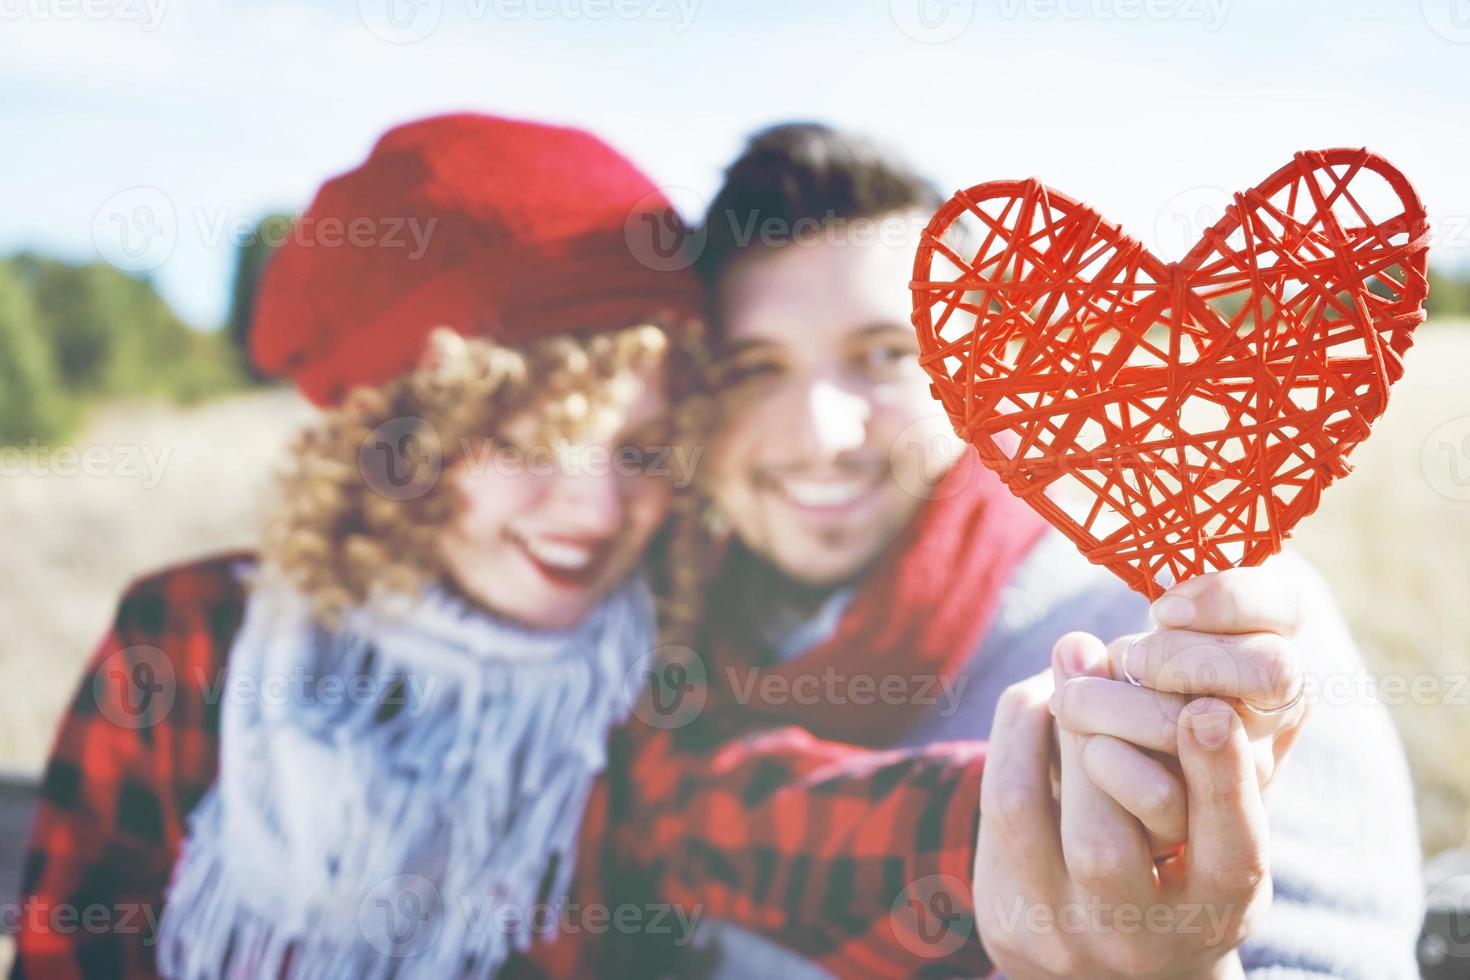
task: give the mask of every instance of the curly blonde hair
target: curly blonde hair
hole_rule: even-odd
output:
[[[575,438],[611,402],[609,384],[624,372],[662,363],[676,446],[700,442],[710,413],[703,392],[706,361],[699,331],[642,325],[591,336],[560,336],[513,347],[440,329],[433,334],[421,365],[382,386],[354,388],[338,407],[327,409],[292,440],[267,518],[262,549],[262,562],[308,599],[319,620],[331,626],[342,614],[384,593],[411,594],[443,573],[436,538],[459,514],[459,498],[439,475],[453,465],[466,446],[499,437],[499,426],[523,411],[535,411],[547,440]],[[694,577],[670,568],[660,600],[661,622],[671,635],[684,636],[692,629]],[[410,481],[386,484],[367,451],[386,439],[407,450]],[[671,506],[671,527],[683,527],[698,509],[693,487],[678,487]]]

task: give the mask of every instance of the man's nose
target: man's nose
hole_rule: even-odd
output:
[[[868,400],[859,393],[831,379],[818,378],[810,382],[797,399],[790,420],[791,430],[807,457],[813,459],[829,459],[839,454],[861,448],[866,441],[871,408]]]

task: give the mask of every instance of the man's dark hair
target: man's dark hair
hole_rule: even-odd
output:
[[[706,283],[713,284],[730,263],[747,250],[767,245],[758,229],[772,218],[788,237],[798,225],[877,217],[904,210],[935,211],[943,200],[934,186],[891,151],[863,137],[816,123],[783,123],[752,134],[743,153],[726,169],[724,183],[705,215],[703,244],[696,266]]]

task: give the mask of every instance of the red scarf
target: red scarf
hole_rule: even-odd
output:
[[[1048,528],[1043,519],[1011,493],[968,447],[926,503],[863,577],[830,638],[783,664],[759,637],[758,622],[771,611],[757,606],[755,582],[771,569],[737,544],[730,548],[707,596],[706,644],[712,652],[712,694],[743,722],[770,721],[795,723],[824,738],[865,745],[884,745],[917,722],[933,704],[921,696],[924,684],[962,673],[997,611],[1000,595],[1019,563]],[[904,697],[885,697],[881,693],[884,680],[908,693]],[[842,698],[824,696],[835,685]],[[763,689],[786,693],[765,698]]]

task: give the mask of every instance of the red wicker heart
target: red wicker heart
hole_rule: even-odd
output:
[[[1107,567],[1151,599],[1171,583],[1211,570],[1258,563],[1277,551],[1296,523],[1317,507],[1322,488],[1350,470],[1344,459],[1383,411],[1424,311],[1428,225],[1422,204],[1402,173],[1365,149],[1305,152],[1235,202],[1182,261],[1167,265],[1089,208],[1033,180],[985,183],[958,193],[935,213],[919,245],[911,287],[922,362],[955,428],[1013,491],[1077,544],[1089,560]]]

